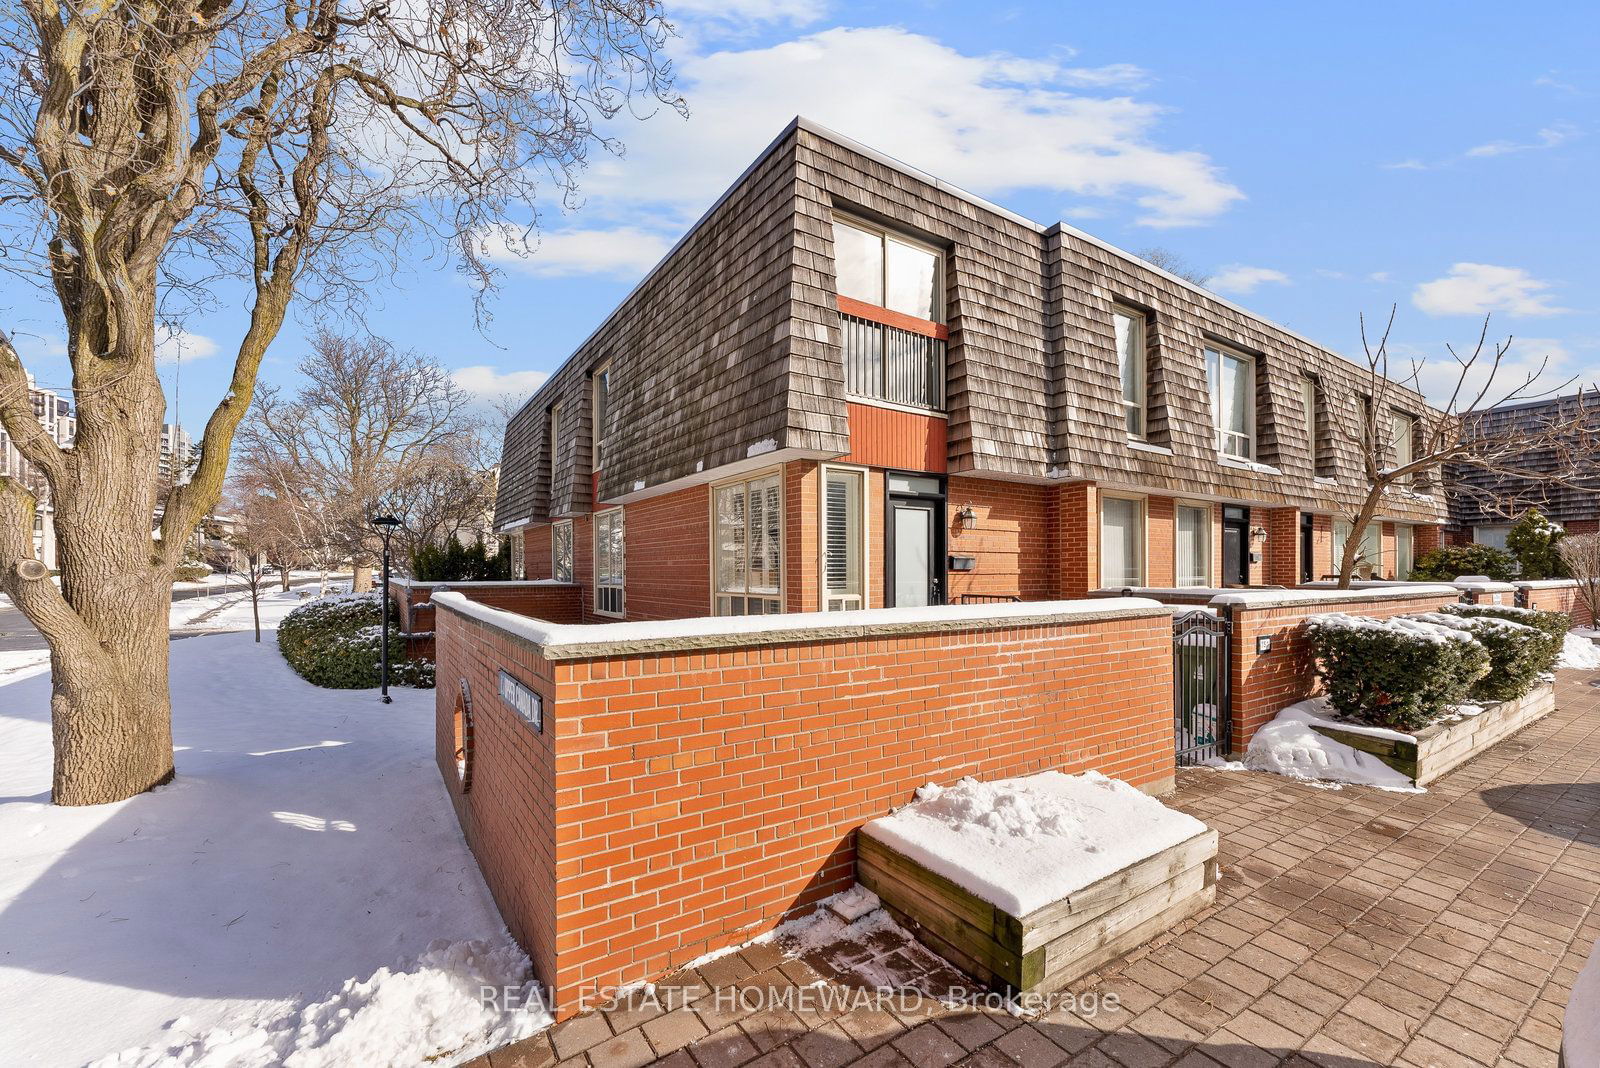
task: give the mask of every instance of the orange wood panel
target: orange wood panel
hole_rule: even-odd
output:
[[[842,461],[864,465],[943,474],[947,468],[947,422],[943,418],[861,403],[847,402],[851,449]]]
[[[944,324],[922,319],[844,296],[837,296],[839,312],[926,336],[944,340],[948,339],[948,327]]]

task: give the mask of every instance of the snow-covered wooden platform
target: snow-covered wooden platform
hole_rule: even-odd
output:
[[[1056,991],[1209,906],[1215,900],[1217,833],[1114,779],[1047,774],[989,784],[964,781],[943,794],[953,795],[969,786],[1000,795],[958,798],[943,811],[917,811],[929,803],[941,804],[940,794],[862,828],[857,840],[857,877],[923,942],[975,978],[995,988],[1021,993]]]

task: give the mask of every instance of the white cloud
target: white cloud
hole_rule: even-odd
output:
[[[218,342],[207,336],[185,330],[158,325],[156,330],[155,353],[158,363],[170,364],[185,363],[215,355],[219,350]]]
[[[1550,283],[1534,278],[1525,269],[1459,261],[1445,277],[1417,285],[1412,296],[1413,305],[1429,315],[1481,315],[1498,312],[1524,316],[1539,316],[1560,314],[1568,310],[1551,304]]]
[[[798,113],[960,186],[994,199],[1019,190],[1049,191],[1097,202],[1131,202],[1144,225],[1166,227],[1202,224],[1220,215],[1244,196],[1203,152],[1165,148],[1154,139],[1164,107],[1126,95],[1097,95],[1083,87],[1126,83],[1136,69],[1126,65],[1077,69],[1062,59],[1030,59],[1003,53],[967,54],[929,37],[893,27],[829,29],[769,47],[686,53],[677,57],[681,86],[693,109],[683,124],[668,116],[614,131],[628,143],[627,159],[596,159],[586,180],[590,216],[613,217],[620,226],[642,226],[641,218],[681,232]]]
[[[643,275],[661,259],[670,247],[671,239],[664,234],[624,225],[613,229],[566,229],[535,235],[524,242],[522,233],[505,230],[489,234],[485,239],[483,251],[490,260],[502,266],[538,276],[600,275],[633,280]]]
[[[1207,283],[1208,287],[1218,292],[1243,295],[1251,293],[1263,284],[1290,284],[1290,278],[1281,271],[1268,268],[1240,265],[1229,265],[1218,270]]]
[[[1388,283],[1391,279],[1391,272],[1387,271],[1376,271],[1368,275],[1368,280],[1377,283]]]
[[[675,0],[670,9],[670,17],[687,20],[678,27],[691,33],[696,29],[708,26],[714,29],[751,28],[763,24],[809,25],[819,20],[828,12],[829,4],[824,0]]]
[[[1464,155],[1470,158],[1492,157],[1534,150],[1554,148],[1569,142],[1580,135],[1576,127],[1563,123],[1540,129],[1532,142],[1518,142],[1507,140],[1498,140],[1479,145],[1467,150]]]
[[[502,397],[512,397],[523,399],[533,394],[549,377],[549,372],[536,370],[502,371],[492,365],[474,365],[453,370],[450,377],[457,387],[483,400],[492,401]]]

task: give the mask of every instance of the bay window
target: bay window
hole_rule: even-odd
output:
[[[558,582],[572,582],[574,574],[573,542],[573,524],[570,519],[554,523],[552,527],[552,578]]]
[[[823,488],[823,609],[828,612],[864,608],[864,473],[858,470],[828,469],[825,474]]]
[[[1145,556],[1144,503],[1141,499],[1106,496],[1101,501],[1100,559],[1101,563],[1101,585],[1107,588],[1144,585]]]
[[[625,564],[624,525],[623,509],[617,508],[598,513],[595,517],[595,611],[599,614],[619,617],[623,615],[625,602],[624,589]]]
[[[782,480],[779,472],[770,475],[716,487],[713,496],[713,547],[714,615],[772,614],[782,612]]]
[[[1145,315],[1119,309],[1113,311],[1113,320],[1126,429],[1128,437],[1143,440],[1146,436],[1147,407],[1146,402],[1146,354]]]
[[[1254,459],[1255,409],[1255,360],[1226,350],[1206,349],[1207,374],[1212,416],[1218,452],[1223,456],[1246,460]]]
[[[1177,586],[1208,586],[1210,581],[1210,553],[1212,542],[1210,505],[1180,505],[1176,508],[1176,561],[1175,574]]]

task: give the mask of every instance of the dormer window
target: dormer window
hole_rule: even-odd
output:
[[[942,253],[938,250],[856,220],[836,217],[834,221],[834,241],[838,291],[840,296],[930,322],[940,322],[943,318]]]
[[[1126,431],[1130,438],[1144,440],[1147,435],[1147,376],[1145,314],[1117,307],[1113,312],[1113,320]]]
[[[1247,461],[1254,460],[1256,408],[1255,361],[1251,358],[1222,348],[1208,348],[1205,353],[1212,414],[1219,455]]]
[[[596,368],[592,376],[592,434],[593,440],[592,471],[599,472],[603,470],[608,457],[609,435],[609,398],[611,383],[611,367],[609,361]]]

